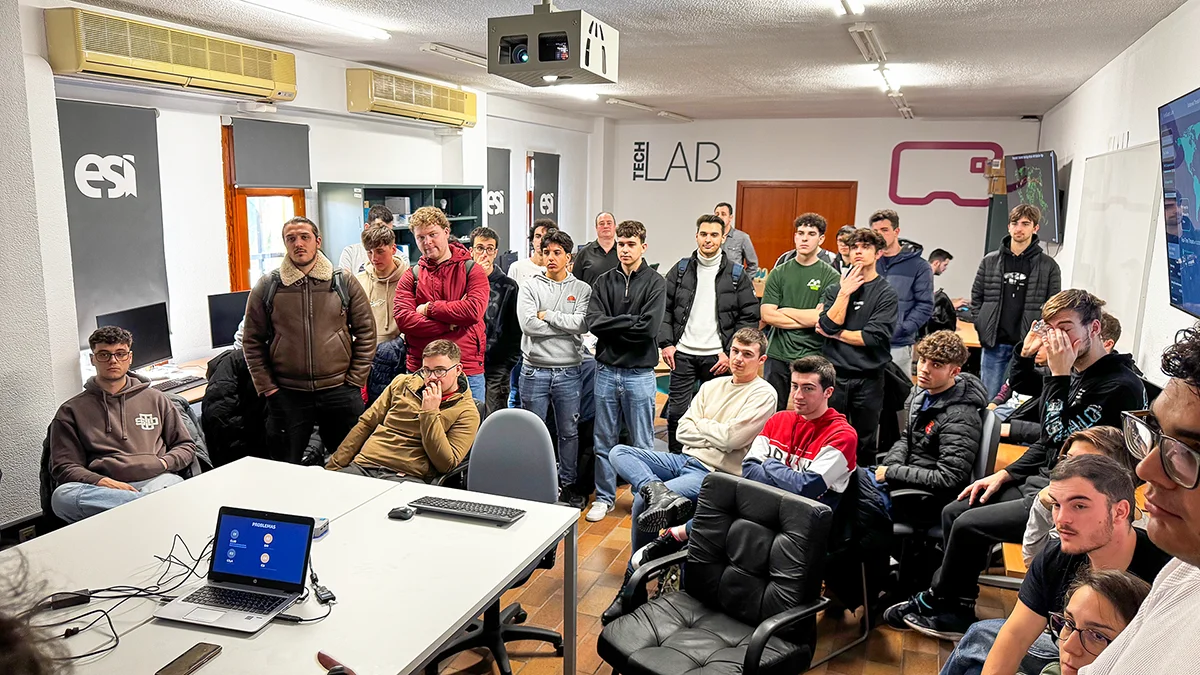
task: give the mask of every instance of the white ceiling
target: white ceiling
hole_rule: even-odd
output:
[[[628,119],[658,120],[652,114],[605,104],[603,99],[611,95],[695,118],[880,117],[898,115],[846,30],[856,20],[874,24],[905,98],[919,118],[1008,117],[1043,114],[1186,0],[865,0],[866,12],[858,17],[836,17],[830,0],[559,0],[559,9],[585,9],[621,31],[620,84],[597,88],[601,100],[588,103],[490,76],[482,69],[418,50],[425,42],[443,42],[478,53],[486,51],[486,18],[532,12],[533,0],[306,0],[310,4],[343,9],[349,17],[391,31],[391,40],[377,41],[348,37],[330,28],[233,0],[84,0],[91,4],[269,43],[428,76],[561,109]]]

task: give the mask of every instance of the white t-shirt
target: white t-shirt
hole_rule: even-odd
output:
[[[1200,569],[1173,558],[1161,571],[1155,581],[1151,592],[1130,624],[1091,666],[1086,666],[1079,671],[1081,675],[1200,675],[1200,659],[1196,657],[1197,633],[1196,615],[1200,610]]]
[[[356,275],[362,272],[369,263],[369,259],[366,251],[364,247],[361,243],[354,243],[345,247],[339,259],[339,267],[343,269],[349,270],[352,275]]]
[[[509,277],[517,281],[518,285],[524,285],[524,283],[538,274],[546,272],[546,267],[534,264],[530,258],[524,258],[514,262],[510,265],[507,273]]]

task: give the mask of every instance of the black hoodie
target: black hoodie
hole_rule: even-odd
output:
[[[639,267],[630,275],[626,275],[621,266],[603,273],[594,281],[587,314],[587,324],[590,332],[597,338],[596,359],[599,363],[620,368],[653,368],[658,364],[659,356],[656,339],[662,324],[666,305],[666,290],[664,278],[643,259]]]
[[[1145,388],[1137,372],[1131,355],[1112,353],[1101,358],[1081,373],[1061,376],[1047,375],[1043,380],[1042,403],[1043,420],[1041,436],[1021,457],[1005,469],[1018,482],[1035,475],[1046,478],[1057,461],[1061,444],[1071,433],[1096,426],[1122,427],[1121,412],[1146,409],[1147,405]],[[1014,368],[1018,359],[1033,361],[1032,357],[1018,357],[1014,361]],[[1021,364],[1023,368],[1033,366]]]
[[[971,314],[978,333],[981,345],[985,348],[992,348],[998,344],[1000,318],[1006,259],[1015,258],[1010,248],[1011,237],[1005,237],[1000,248],[986,255],[982,260],[972,287]],[[1015,334],[1022,337],[1027,333],[1031,324],[1041,317],[1041,307],[1050,297],[1061,291],[1061,274],[1057,262],[1042,250],[1037,236],[1033,235],[1031,243],[1021,255],[1021,260],[1029,266],[1021,323]]]
[[[908,424],[906,434],[894,444],[881,464],[888,466],[885,479],[892,490],[910,487],[930,490],[940,495],[956,494],[970,481],[982,434],[982,410],[987,404],[986,391],[978,378],[962,372],[951,388],[934,397],[928,408],[921,410],[929,395],[926,390],[914,386],[908,401]]]

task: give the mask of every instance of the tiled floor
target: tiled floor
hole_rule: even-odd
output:
[[[578,653],[577,673],[607,675],[611,669],[596,655],[596,641],[600,631],[599,616],[610,604],[622,581],[624,568],[630,555],[630,494],[626,487],[619,492],[617,507],[603,522],[589,523],[580,516],[579,559]],[[875,629],[866,643],[809,672],[818,675],[936,675],[952,647],[950,643],[932,640],[911,632],[900,633],[887,628]],[[525,586],[506,593],[503,605],[519,601],[529,614],[528,624],[561,631],[563,603],[561,552],[560,563],[554,570],[538,571]],[[562,663],[549,646],[526,642],[515,642],[508,645],[514,673],[525,675],[562,673]],[[856,619],[846,615],[840,620],[825,616],[819,624],[818,657],[829,653],[835,646],[850,642],[858,626]],[[479,675],[499,672],[487,651],[480,650],[461,654],[442,667],[442,673],[469,673]],[[982,619],[1008,615],[1015,601],[1015,593],[985,588],[977,610]]]

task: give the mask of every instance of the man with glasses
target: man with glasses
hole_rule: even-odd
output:
[[[1141,460],[1136,473],[1147,482],[1146,507],[1149,516],[1148,533],[1151,540],[1174,557],[1154,581],[1152,591],[1131,623],[1092,665],[1080,670],[1080,675],[1156,675],[1160,673],[1197,673],[1195,617],[1200,610],[1200,490],[1196,489],[1200,482],[1200,326],[1180,331],[1174,344],[1166,349],[1162,358],[1162,371],[1171,378],[1150,409],[1124,415],[1124,430],[1129,451]]]
[[[1004,469],[972,483],[941,512],[945,543],[942,565],[935,574],[931,589],[885,610],[884,621],[898,629],[911,628],[934,638],[957,640],[975,620],[975,600],[979,592],[977,581],[986,564],[991,546],[1000,542],[1021,543],[1028,515],[1039,491],[1048,484],[1050,472],[1059,457],[1058,450],[1072,432],[1095,426],[1119,426],[1122,411],[1145,408],[1145,389],[1128,355],[1108,354],[1101,338],[1102,301],[1084,290],[1070,289],[1054,295],[1042,308],[1043,325],[1026,337],[1019,359],[1033,359],[1044,342],[1050,374],[1044,378],[1041,437],[1017,460]]]
[[[75,522],[183,481],[179,473],[190,467],[195,458],[196,448],[177,410],[165,394],[151,387],[149,381],[128,373],[133,356],[133,335],[122,328],[110,326],[97,329],[90,335],[91,361],[97,373],[84,384],[84,391],[61,405],[50,426],[50,472],[57,486],[50,497],[54,515],[67,522]]]
[[[1061,535],[1034,558],[1022,583],[1014,609],[1008,618],[975,623],[967,632],[942,670],[940,675],[955,675],[981,672],[986,675],[1014,675],[1018,672],[1039,674],[1044,666],[1058,659],[1058,651],[1046,631],[1051,613],[1063,611],[1067,591],[1082,567],[1126,571],[1144,580],[1153,580],[1170,558],[1152,543],[1145,532],[1132,526],[1135,507],[1135,487],[1127,471],[1114,459],[1100,455],[1080,455],[1065,459],[1054,468],[1049,488],[1055,525]]]
[[[477,227],[471,232],[472,258],[487,274],[490,291],[484,322],[486,338],[485,365],[486,393],[486,415],[509,406],[510,376],[521,355],[521,329],[517,319],[517,296],[519,288],[518,282],[496,266],[498,234],[488,227]]]
[[[424,346],[420,368],[416,373],[398,376],[378,399],[366,410],[326,465],[325,469],[396,481],[416,480],[430,481],[458,466],[466,456],[477,434],[480,418],[475,402],[468,394],[466,379],[462,372],[461,352],[457,344],[440,338]]]

